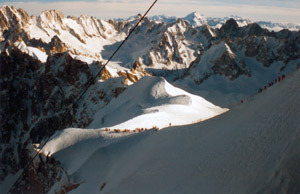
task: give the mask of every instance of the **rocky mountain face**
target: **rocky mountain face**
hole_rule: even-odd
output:
[[[66,114],[91,79],[94,73],[94,69],[98,69],[100,65],[99,63],[88,64],[78,60],[73,59],[68,53],[57,53],[48,58],[47,62],[43,63],[24,53],[16,47],[12,47],[8,53],[4,52],[0,54],[1,73],[1,166],[6,168],[1,169],[1,181],[3,181],[8,173],[16,173],[26,165],[34,153],[36,152],[32,144],[40,142],[46,137],[50,136],[59,128],[64,128],[71,125],[78,126],[86,126],[90,121],[88,115],[93,113],[93,110],[100,108],[109,102],[111,98],[117,96],[124,88],[124,79],[116,79],[105,82],[105,86],[99,82],[91,87],[84,99],[79,103],[73,111],[68,114]],[[26,177],[30,180],[24,180],[26,186],[37,172],[27,172]],[[44,183],[40,183],[41,190],[37,193],[45,192]],[[37,192],[29,189],[29,194]],[[81,117],[77,120],[72,117]],[[87,107],[94,106],[91,108]]]
[[[101,20],[85,15],[78,17],[65,16],[57,10],[45,11],[38,16],[29,16],[24,10],[6,6],[0,9],[0,116],[1,120],[0,151],[0,184],[6,184],[8,188],[15,180],[12,175],[18,175],[21,171],[31,160],[41,146],[55,131],[69,127],[86,127],[92,122],[91,118],[94,113],[105,106],[125,90],[127,86],[135,83],[144,76],[162,76],[180,86],[186,87],[188,82],[195,88],[210,87],[212,79],[221,78],[225,80],[226,86],[246,78],[253,81],[257,80],[259,76],[265,77],[264,82],[253,86],[248,94],[255,92],[259,89],[259,84],[273,81],[276,76],[284,72],[291,72],[300,66],[300,31],[283,30],[278,32],[271,32],[254,23],[249,24],[241,27],[234,19],[230,19],[219,28],[212,28],[204,18],[194,13],[183,19],[171,19],[166,23],[159,17],[144,20],[135,32],[124,45],[120,51],[109,65],[105,67],[101,77],[96,77],[97,73],[106,61],[133,27],[141,16],[133,17],[126,20]],[[24,169],[24,175],[11,191],[11,193],[45,193],[49,192],[66,193],[75,188],[78,183],[74,183],[55,159],[40,154],[32,163],[29,168]],[[96,83],[91,86],[81,100],[73,106],[74,103],[95,77]],[[51,190],[54,184],[60,184],[60,190]]]
[[[299,60],[299,38],[300,32],[292,32],[287,30],[283,30],[277,33],[262,29],[257,23],[250,24],[244,27],[239,27],[234,19],[229,19],[217,32],[217,38],[214,43],[204,54],[199,56],[197,60],[190,67],[188,74],[194,78],[196,82],[201,82],[209,77],[209,76],[217,74],[226,76],[231,80],[238,78],[241,75],[251,76],[251,66],[253,62],[246,59],[252,58],[266,68],[277,65],[276,63],[281,62],[280,68],[284,69],[292,62]],[[199,71],[203,74],[202,77],[198,75]],[[205,67],[205,63],[210,67]]]

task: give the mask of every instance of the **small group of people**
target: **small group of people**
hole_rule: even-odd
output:
[[[268,88],[279,82],[284,80],[286,76],[283,74],[282,75],[277,78],[276,78],[274,82],[270,82],[267,86],[266,84],[263,89],[260,88],[258,92],[259,93],[260,93],[264,90],[268,90],[266,89]],[[242,98],[241,103],[244,103],[244,101]]]
[[[282,75],[277,78],[276,78],[274,82],[270,82],[269,84],[264,86],[264,90],[268,90],[267,89],[267,88],[272,86],[277,83],[284,80],[285,79],[285,75],[283,73]],[[260,94],[263,90],[263,89],[260,88],[259,91]]]

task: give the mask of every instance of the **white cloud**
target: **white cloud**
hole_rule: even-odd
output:
[[[182,1],[176,0],[159,0],[156,5],[150,13],[150,15],[163,14],[173,16],[185,16],[191,12],[196,11],[207,16],[221,16],[237,15],[247,17],[253,20],[260,20],[280,22],[288,22],[299,23],[300,11],[299,1],[289,0],[291,1],[271,0],[263,1],[263,4],[256,0],[251,1],[253,3],[246,3],[250,1],[243,0],[241,1],[233,0],[229,2],[224,0],[210,1],[211,2],[200,0],[197,1],[193,0]],[[110,18],[115,18],[128,17],[140,13],[144,13],[148,8],[152,4],[153,0],[96,0],[98,1],[66,2],[25,2],[5,3],[20,8],[21,7],[31,14],[38,15],[42,10],[53,9],[61,10],[66,15],[71,15],[78,16],[82,14],[86,14],[105,19]],[[285,3],[285,6],[279,6]],[[272,4],[269,6],[264,4]],[[4,3],[0,3],[1,6]]]

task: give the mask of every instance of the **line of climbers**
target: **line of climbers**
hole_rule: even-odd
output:
[[[106,128],[105,131],[108,132],[112,131],[116,133],[131,133],[131,132],[135,133],[139,132],[138,133],[145,131],[152,130],[159,131],[160,129],[159,127],[155,126],[153,126],[153,127],[149,129],[145,128],[137,128],[133,130],[127,129],[122,130],[120,129],[115,129],[111,130],[110,128]],[[173,126],[172,125],[172,123],[169,123],[169,127]]]
[[[282,75],[277,78],[276,78],[274,82],[270,82],[267,86],[266,84],[263,89],[260,88],[258,92],[259,93],[263,92],[264,91],[268,89],[266,88],[269,88],[276,84],[276,83],[280,83],[279,82],[284,80],[285,79],[285,75],[283,73]],[[244,103],[244,101],[242,98],[241,103]]]
[[[105,131],[108,132],[112,131],[116,133],[131,133],[131,132],[135,133],[139,132],[138,133],[145,131],[152,130],[159,131],[159,128],[157,126],[153,126],[151,129],[143,128],[137,128],[133,130],[127,129],[122,130],[120,129],[115,129],[111,130],[110,128],[106,128]],[[171,123],[168,125],[171,126]]]

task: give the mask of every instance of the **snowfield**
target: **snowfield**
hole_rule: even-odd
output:
[[[300,71],[297,71],[283,81],[228,112],[217,117],[200,123],[186,126],[171,127],[157,132],[153,130],[117,139],[104,134],[96,138],[92,136],[87,136],[80,141],[56,152],[52,156],[59,160],[75,182],[81,183],[77,189],[70,192],[71,194],[80,193],[161,193],[265,193],[300,193],[300,169],[299,165],[300,159],[300,121]],[[74,137],[66,135],[61,137],[61,142]],[[46,150],[52,146],[46,146]]]
[[[164,78],[156,77],[150,77],[146,76],[123,92],[118,98],[114,99],[106,106],[95,114],[94,121],[90,124],[89,129],[78,129],[72,128],[57,132],[46,145],[43,150],[46,155],[50,155],[65,149],[75,149],[77,154],[72,154],[65,158],[69,165],[68,172],[72,173],[97,149],[113,142],[119,141],[115,139],[126,137],[135,133],[115,133],[114,129],[124,130],[126,129],[132,132],[139,132],[135,129],[153,129],[153,127],[157,127],[161,129],[171,126],[185,125],[202,121],[218,115],[228,111],[212,104],[201,97],[190,94],[169,84]],[[105,128],[109,128],[110,132],[103,131]],[[70,153],[64,153],[65,157]]]

